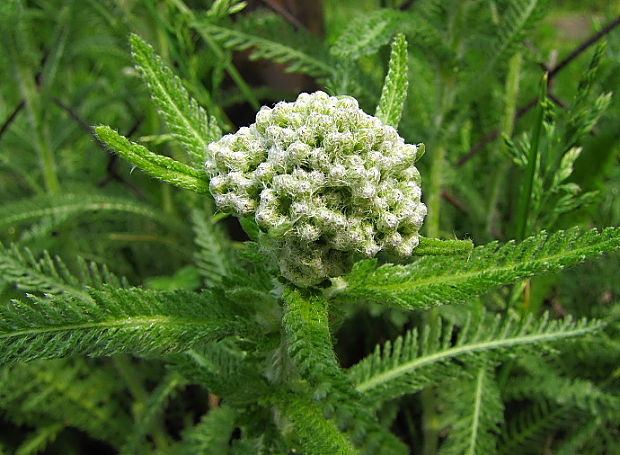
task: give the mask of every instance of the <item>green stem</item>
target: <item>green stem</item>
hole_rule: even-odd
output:
[[[225,61],[224,66],[227,72],[243,94],[248,102],[256,111],[262,106],[250,88],[236,68],[226,57],[222,51],[207,32],[196,27],[197,30],[212,51],[215,55],[217,60],[221,61]]]
[[[521,53],[517,53],[509,60],[508,71],[505,86],[504,107],[500,124],[500,137],[498,145],[497,154],[498,158],[501,162],[499,168],[494,177],[487,210],[487,216],[485,226],[485,231],[490,234],[494,231],[493,225],[496,221],[496,210],[501,191],[505,181],[505,176],[509,169],[510,164],[504,157],[506,145],[504,138],[510,138],[513,133],[521,67],[522,61],[522,57]]]
[[[531,144],[528,157],[527,167],[525,171],[524,180],[521,186],[521,191],[519,199],[518,213],[517,224],[518,222],[517,237],[518,240],[523,240],[527,234],[528,228],[528,221],[530,218],[530,212],[533,184],[537,169],[539,144],[544,116],[544,106],[546,98],[548,76],[546,72],[542,79],[538,104],[538,111]]]
[[[428,215],[425,222],[427,235],[431,237],[439,236],[440,226],[441,193],[442,181],[442,172],[445,159],[446,151],[443,145],[438,144],[435,148],[432,154],[432,159],[430,171],[427,201]]]
[[[117,355],[112,358],[114,365],[122,379],[123,379],[135,401],[134,410],[136,421],[140,421],[144,416],[148,395],[139,375],[134,367],[131,363],[128,356],[122,355]],[[159,421],[154,424],[151,434],[157,446],[161,448],[166,447],[168,443],[165,430],[161,422]]]
[[[56,194],[60,192],[60,187],[56,169],[55,158],[47,140],[46,129],[42,117],[42,111],[39,93],[36,86],[34,74],[27,68],[22,63],[17,66],[17,76],[19,83],[20,91],[26,103],[26,110],[31,126],[33,137],[33,141],[38,154],[45,186],[48,194]]]

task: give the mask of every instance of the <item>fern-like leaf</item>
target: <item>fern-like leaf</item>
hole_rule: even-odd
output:
[[[616,250],[620,245],[620,229],[611,227],[600,232],[595,229],[587,231],[576,229],[560,231],[550,235],[544,232],[518,243],[511,242],[501,245],[494,243],[475,248],[468,257],[426,257],[417,262],[407,265],[386,264],[376,269],[376,260],[366,260],[358,262],[349,275],[335,280],[334,286],[328,295],[338,301],[366,301],[390,305],[406,309],[422,309],[441,304],[465,301],[501,285],[508,284],[542,273],[557,271],[604,252]]]
[[[206,146],[211,142],[220,138],[221,132],[214,118],[208,116],[202,107],[192,98],[188,94],[180,79],[164,63],[151,46],[141,39],[138,35],[132,34],[130,38],[134,59],[138,70],[147,84],[152,96],[167,124],[176,139],[184,145],[194,162],[202,164],[206,150]]]
[[[204,212],[194,210],[191,215],[195,236],[195,243],[198,248],[194,255],[196,260],[196,264],[203,277],[210,283],[219,283],[231,271],[232,251],[228,248],[229,241],[220,226],[206,216]]]
[[[498,64],[509,58],[514,50],[525,37],[527,32],[542,18],[546,12],[548,0],[511,0],[506,7],[506,12],[499,26],[499,34],[497,42],[495,44],[495,54],[489,61],[489,65],[493,66]]]
[[[234,429],[236,411],[228,406],[224,405],[211,410],[203,416],[200,422],[195,426],[184,432],[183,437],[184,445],[188,454],[218,455],[227,453],[229,448],[229,440]]]
[[[499,432],[499,424],[503,419],[503,405],[493,373],[488,367],[482,366],[477,369],[472,380],[458,380],[447,384],[440,392],[446,398],[445,405],[452,419],[448,436],[440,451],[440,455],[480,455],[496,453],[496,439]]]
[[[321,408],[307,396],[291,395],[281,397],[276,404],[278,408],[290,422],[302,444],[304,452],[309,455],[323,455],[327,454],[342,455],[354,455],[359,453],[348,438],[342,433],[331,419],[326,419]]]
[[[0,271],[5,281],[15,284],[19,288],[23,290],[50,294],[65,293],[85,301],[93,301],[85,289],[87,286],[100,287],[105,283],[117,287],[125,287],[127,282],[118,278],[108,270],[106,266],[100,266],[94,262],[88,263],[80,258],[78,262],[78,272],[73,274],[59,257],[52,258],[46,250],[40,259],[36,259],[28,248],[20,249],[16,247],[6,248],[0,242]]]
[[[225,341],[217,343],[210,343],[203,347],[192,349],[183,354],[171,356],[175,363],[170,367],[181,374],[190,382],[204,386],[213,393],[223,398],[228,404],[246,406],[271,393],[271,389],[265,378],[261,375],[258,367],[248,359],[246,355]],[[253,383],[251,389],[243,385],[249,382]]]
[[[116,371],[106,365],[99,365],[95,368],[83,359],[74,358],[51,361],[39,361],[3,367],[0,371],[0,408],[3,415],[17,424],[26,424],[39,427],[42,423],[47,423],[46,428],[51,431],[54,426],[71,427],[81,429],[93,437],[105,441],[114,447],[119,448],[130,426],[130,418],[121,403],[125,398],[124,391],[115,376]],[[39,434],[34,433],[33,438],[43,438],[47,432]],[[53,437],[52,433],[47,433],[47,437]],[[39,444],[46,442],[39,439]],[[24,445],[23,451],[28,448]]]
[[[350,21],[338,37],[331,49],[332,54],[342,58],[352,59],[356,59],[362,56],[374,53],[377,49],[387,43],[398,27],[403,18],[403,13],[397,10],[387,9],[381,9],[362,13]]]
[[[122,448],[121,454],[131,455],[139,452],[138,450],[142,443],[146,434],[150,431],[156,420],[161,414],[166,406],[182,383],[181,377],[174,372],[168,374],[155,389],[149,397],[146,403],[145,409],[131,432],[127,441]]]
[[[560,406],[554,406],[543,400],[537,402],[533,405],[520,412],[512,419],[507,422],[506,428],[502,436],[497,453],[499,455],[528,454],[538,453],[542,442],[552,430],[557,428],[566,422],[570,417],[574,417],[567,408]]]
[[[100,140],[117,153],[148,174],[158,179],[172,184],[179,187],[201,193],[207,193],[209,189],[208,179],[206,173],[199,169],[194,168],[184,164],[172,158],[154,153],[150,151],[145,147],[139,144],[132,142],[112,129],[106,126],[100,126],[95,128],[96,133]]]
[[[504,399],[517,400],[534,399],[538,401],[543,399],[561,406],[570,406],[595,416],[616,420],[620,418],[620,397],[600,387],[592,381],[576,377],[569,377],[558,373],[553,367],[542,362],[536,356],[523,358],[520,362],[528,372],[527,376],[514,379],[508,382],[503,391]]]
[[[265,12],[256,12],[240,19],[236,24],[228,26],[216,25],[209,22],[199,22],[195,24],[198,29],[214,38],[223,46],[229,49],[238,50],[251,49],[250,59],[268,59],[278,63],[286,63],[288,72],[296,72],[303,73],[320,78],[330,75],[333,70],[334,63],[320,41],[311,35],[300,30],[295,31],[277,15]]]
[[[388,70],[375,116],[382,120],[384,123],[397,128],[399,124],[407,94],[408,84],[408,63],[407,42],[404,34],[398,34],[395,38],[392,44],[391,53]]]
[[[162,213],[143,203],[120,197],[70,193],[70,194],[47,196],[37,196],[32,198],[20,200],[0,206],[0,229],[5,229],[10,226],[18,225],[22,223],[35,221],[47,217],[58,217],[64,220],[68,217],[93,212],[123,212],[151,219],[175,230],[183,230],[184,228],[179,222],[166,216]]]
[[[382,401],[408,393],[413,393],[429,385],[462,372],[461,365],[454,362],[465,357],[468,362],[483,359],[491,353],[499,355],[525,348],[593,333],[604,326],[604,322],[583,320],[575,322],[568,318],[561,320],[550,320],[547,316],[535,319],[531,316],[522,321],[514,318],[503,318],[499,316],[492,318],[481,317],[477,323],[472,325],[468,322],[459,332],[455,343],[451,341],[454,331],[454,325],[446,324],[432,335],[427,328],[420,333],[415,329],[398,338],[393,342],[387,342],[382,348],[377,346],[375,352],[364,359],[349,370],[350,377],[356,385],[356,389],[363,394],[367,402],[378,404]]]
[[[0,364],[39,359],[57,358],[78,354],[93,356],[105,356],[121,353],[149,354],[183,352],[200,343],[216,340],[229,335],[243,333],[249,324],[238,319],[240,309],[236,304],[215,291],[198,294],[184,291],[168,292],[148,291],[136,288],[128,289],[105,288],[101,290],[91,290],[90,295],[94,303],[82,301],[69,296],[45,298],[31,297],[26,301],[13,301],[0,307]]]

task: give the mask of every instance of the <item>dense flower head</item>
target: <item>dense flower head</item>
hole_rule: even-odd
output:
[[[352,252],[371,257],[384,250],[408,257],[419,242],[419,231],[426,213],[426,207],[421,201],[420,175],[414,164],[420,154],[420,147],[405,143],[394,128],[363,112],[353,97],[333,97],[319,91],[311,94],[301,93],[295,102],[279,102],[272,108],[263,106],[257,114],[255,123],[208,145],[206,170],[210,177],[210,190],[219,208],[243,216],[253,216],[264,235],[261,247],[276,259],[283,276],[301,287],[316,284],[326,278],[346,273]]]

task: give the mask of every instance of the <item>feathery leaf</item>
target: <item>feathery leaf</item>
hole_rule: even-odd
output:
[[[268,59],[278,63],[286,63],[288,72],[296,72],[303,73],[316,77],[324,77],[332,73],[334,64],[331,57],[324,48],[323,44],[311,35],[300,30],[295,31],[277,15],[265,12],[260,12],[240,18],[234,25],[226,26],[216,25],[209,22],[199,22],[193,25],[198,29],[212,36],[223,46],[229,49],[240,50],[251,49],[250,59]]]
[[[455,343],[451,342],[454,331],[454,325],[446,324],[435,332],[435,336],[431,336],[430,330],[426,327],[419,335],[416,328],[393,342],[388,341],[382,348],[378,346],[373,354],[368,356],[349,370],[350,377],[356,385],[356,389],[364,395],[367,402],[377,404],[382,401],[408,393],[413,393],[429,385],[462,372],[462,366],[454,361],[464,356],[471,362],[485,358],[491,352],[497,355],[528,347],[579,336],[597,331],[604,326],[604,322],[583,320],[575,322],[569,318],[562,320],[550,320],[547,316],[535,319],[532,315],[522,321],[512,318],[503,318],[499,315],[494,318],[487,318],[483,315],[473,327],[469,321],[459,331]]]
[[[587,231],[572,229],[551,234],[543,233],[529,238],[520,243],[509,242],[503,245],[492,243],[475,248],[468,257],[427,257],[408,265],[397,265],[387,264],[376,268],[376,260],[364,260],[357,263],[350,274],[334,280],[334,286],[327,294],[336,301],[366,301],[409,309],[422,309],[436,305],[464,301],[504,284],[509,284],[541,273],[557,271],[604,252],[616,250],[620,245],[620,229],[611,227],[600,232],[594,229]]]
[[[85,302],[68,296],[64,297],[39,298],[32,295],[28,301],[15,301],[0,306],[0,364],[31,360],[56,358],[79,354],[94,356],[105,356],[121,353],[149,354],[183,352],[198,344],[241,333],[248,327],[248,322],[243,323],[236,317],[240,309],[223,295],[214,291],[200,294],[185,291],[167,292],[148,291],[136,288],[126,289],[106,288],[89,292],[94,302]]]
[[[207,145],[220,138],[221,132],[214,118],[207,115],[203,108],[198,105],[197,101],[190,97],[181,81],[162,60],[155,52],[153,48],[136,34],[132,34],[130,38],[133,56],[138,70],[147,84],[152,96],[167,124],[176,139],[183,144],[195,163],[202,164],[204,160]]]
[[[18,288],[35,292],[41,292],[49,294],[66,293],[85,301],[93,301],[85,289],[87,286],[100,287],[105,283],[117,287],[124,287],[126,282],[118,278],[108,270],[106,266],[100,266],[93,262],[88,263],[82,259],[78,260],[78,272],[73,274],[59,257],[52,258],[46,250],[40,259],[36,259],[28,248],[20,249],[14,246],[9,249],[0,243],[0,271],[5,281],[15,284]]]
[[[90,212],[123,212],[148,218],[177,230],[183,230],[182,225],[177,221],[167,217],[162,213],[145,204],[128,199],[120,197],[83,194],[66,194],[50,196],[37,196],[32,198],[20,200],[0,206],[0,229],[26,222],[31,222],[46,217],[62,217],[73,216]]]
[[[198,248],[194,255],[197,266],[201,274],[208,283],[219,283],[227,275],[231,268],[231,258],[232,252],[229,248],[229,240],[225,235],[221,227],[207,217],[203,211],[194,210],[191,215],[195,236],[195,243]]]
[[[380,47],[388,42],[400,24],[403,18],[403,14],[399,11],[390,9],[381,9],[373,11],[361,13],[350,21],[338,37],[331,49],[332,54],[338,57],[352,59],[356,59],[362,56],[374,53]]]
[[[395,38],[392,44],[388,72],[386,76],[380,100],[376,110],[375,116],[382,120],[386,124],[397,128],[402,114],[407,93],[408,85],[408,63],[407,42],[405,36],[399,33]]]
[[[301,442],[305,453],[309,455],[323,455],[327,454],[342,455],[354,455],[359,453],[353,446],[347,437],[340,432],[332,420],[324,417],[323,412],[316,402],[307,397],[297,393],[280,397],[276,405],[293,426]]]
[[[480,455],[496,453],[496,437],[499,432],[499,424],[503,419],[503,405],[498,388],[493,376],[493,371],[486,366],[478,367],[472,380],[458,379],[447,384],[439,391],[446,399],[445,405],[451,417],[450,429],[446,440],[440,448],[440,455]]]
[[[209,190],[208,177],[204,171],[188,166],[172,158],[163,155],[155,154],[142,145],[132,142],[107,126],[100,126],[95,128],[97,136],[109,147],[114,151],[148,174],[158,179],[182,188],[187,189],[201,193],[207,193]]]
[[[495,54],[489,61],[490,67],[502,62],[511,56],[517,45],[525,38],[526,34],[539,20],[543,18],[547,8],[548,0],[511,0],[509,4],[505,7],[506,11],[498,27],[499,31],[498,41],[495,44]]]
[[[361,397],[350,380],[340,368],[334,353],[328,323],[327,302],[319,297],[306,297],[296,290],[288,289],[284,292],[285,310],[283,317],[283,326],[287,336],[289,353],[302,376],[309,381],[315,391],[315,396],[321,403],[329,417],[337,421],[341,429],[349,433],[354,444],[361,448],[362,453],[372,454],[379,446],[391,454],[406,453],[406,448],[396,438],[379,425],[376,418],[368,409],[361,405]]]
[[[229,447],[229,440],[234,429],[236,411],[228,406],[224,405],[211,410],[203,416],[200,422],[196,425],[183,433],[183,443],[189,453],[208,455],[214,455],[227,454]]]

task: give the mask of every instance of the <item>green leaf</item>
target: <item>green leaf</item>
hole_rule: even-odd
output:
[[[73,358],[50,361],[36,361],[7,366],[0,369],[0,406],[3,418],[21,425],[25,424],[43,430],[42,425],[49,424],[48,431],[35,432],[19,449],[28,454],[28,449],[34,449],[45,444],[45,436],[53,438],[52,429],[56,423],[61,425],[59,431],[67,427],[77,428],[97,439],[103,440],[115,448],[120,447],[132,422],[125,407],[127,396],[121,382],[117,381],[116,371],[108,363],[99,363],[95,369],[93,364],[81,358]]]
[[[402,114],[407,93],[408,85],[408,63],[407,42],[405,36],[399,32],[392,43],[388,72],[385,79],[380,100],[376,110],[375,116],[382,120],[386,124],[397,128]]]
[[[537,22],[543,18],[547,10],[548,0],[512,0],[504,7],[506,12],[503,16],[501,22],[498,26],[498,37],[494,45],[495,49],[495,54],[488,60],[490,68],[504,61],[510,57],[518,47],[519,43],[527,36],[527,32],[532,29]]]
[[[333,421],[325,418],[321,409],[316,403],[308,397],[296,393],[281,397],[276,405],[293,427],[302,444],[304,452],[309,455],[323,455],[327,454],[342,455],[354,455],[359,453],[353,446],[346,436],[340,432]]]
[[[444,405],[450,417],[449,431],[446,440],[441,446],[440,455],[480,455],[496,453],[497,437],[499,430],[499,425],[503,420],[503,405],[492,369],[482,365],[475,371],[472,379],[459,379],[448,383],[440,389],[440,394],[446,398]]]
[[[219,455],[228,453],[229,447],[229,441],[235,426],[236,411],[229,406],[223,405],[211,410],[203,416],[200,422],[196,425],[183,433],[183,441],[188,453],[208,455]]]
[[[36,259],[28,248],[20,249],[16,247],[6,248],[0,242],[0,272],[4,280],[15,285],[20,289],[49,294],[65,293],[82,300],[90,302],[92,299],[86,290],[86,286],[101,287],[105,283],[118,287],[125,286],[125,281],[118,278],[104,266],[100,266],[94,262],[88,263],[82,259],[78,260],[78,272],[73,274],[59,257],[52,258],[46,250],[40,259]]]
[[[279,16],[268,12],[256,12],[239,19],[234,25],[226,26],[216,25],[208,21],[197,22],[193,25],[200,31],[214,38],[218,43],[227,48],[241,51],[251,49],[249,56],[251,60],[262,59],[268,59],[278,63],[286,63],[286,72],[298,72],[321,78],[332,74],[334,63],[331,56],[326,51],[322,43],[310,34],[301,30],[296,31]]]
[[[128,289],[105,288],[101,290],[91,290],[92,303],[68,297],[37,298],[32,295],[28,301],[14,301],[0,305],[0,364],[39,359],[57,358],[79,354],[91,356],[107,356],[119,353],[130,353],[146,355],[181,352],[191,349],[195,345],[219,339],[230,335],[243,333],[249,324],[239,317],[240,307],[215,291],[198,294],[186,291],[164,292],[148,291],[136,288]]]
[[[0,206],[0,230],[11,226],[34,221],[47,217],[59,218],[64,221],[68,216],[73,216],[91,212],[122,212],[147,218],[168,226],[176,230],[183,230],[184,226],[176,220],[143,203],[138,202],[125,198],[104,195],[70,194],[47,196],[37,196],[32,198],[20,200]]]
[[[350,59],[356,59],[362,56],[374,53],[378,48],[387,43],[402,21],[403,14],[397,10],[387,9],[380,9],[373,11],[360,13],[348,23],[331,48],[332,54],[338,57],[342,57]]]
[[[562,320],[550,320],[548,316],[534,318],[532,314],[523,320],[498,316],[491,318],[481,317],[477,323],[472,325],[469,320],[459,331],[456,340],[452,342],[455,327],[451,324],[445,324],[432,333],[427,327],[419,335],[416,328],[393,342],[388,341],[381,349],[378,345],[375,352],[364,359],[349,370],[350,377],[355,382],[357,390],[364,394],[367,402],[377,404],[385,400],[416,391],[463,372],[461,361],[474,364],[477,359],[483,359],[491,353],[505,357],[506,353],[529,347],[538,347],[543,343],[562,340],[592,333],[604,327],[604,322],[583,320],[575,322],[569,318]]]
[[[378,424],[376,417],[361,403],[361,397],[350,380],[340,368],[333,349],[328,321],[327,303],[323,298],[315,296],[304,296],[298,290],[288,289],[284,292],[285,310],[282,322],[286,334],[289,353],[301,376],[309,381],[315,392],[315,396],[324,408],[327,416],[336,421],[345,423],[339,425],[340,429],[348,433],[355,446],[360,447],[363,453],[373,454],[376,447],[380,447],[392,454],[406,453],[406,448],[391,434]]]
[[[130,141],[107,126],[100,126],[95,128],[97,136],[109,147],[114,151],[148,174],[158,179],[172,184],[179,187],[206,194],[209,190],[207,174],[202,171],[186,165],[169,157],[153,153],[143,146]]]
[[[208,218],[204,212],[197,210],[193,210],[191,216],[195,236],[196,250],[194,255],[198,269],[203,278],[209,283],[220,283],[224,277],[228,275],[232,267],[233,260],[232,259],[233,253],[230,244],[230,240],[226,235],[221,225]]]
[[[183,383],[181,377],[177,374],[173,372],[167,374],[150,395],[145,405],[146,406],[139,420],[131,431],[128,439],[120,451],[123,454],[130,455],[140,453],[139,449],[144,442],[145,437],[157,421],[157,419],[164,411],[166,406],[173,397],[173,395]]]
[[[207,145],[221,137],[221,132],[214,118],[209,116],[187,92],[181,81],[162,60],[155,52],[152,47],[135,34],[131,34],[130,40],[136,67],[147,84],[152,96],[168,126],[176,139],[181,142],[196,163],[201,165],[204,160]]]
[[[512,241],[500,246],[497,242],[475,248],[469,256],[444,257],[425,257],[410,265],[398,265],[386,264],[376,269],[376,260],[364,260],[357,263],[349,275],[336,279],[333,288],[327,291],[333,301],[365,301],[407,309],[422,309],[437,305],[466,301],[501,285],[508,284],[546,272],[554,272],[605,252],[616,250],[620,245],[620,229],[611,227],[600,232],[595,229],[584,231],[576,228],[551,234],[543,233],[533,236],[518,244]]]

